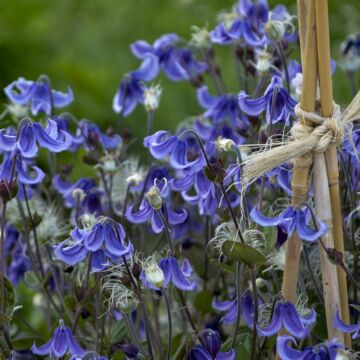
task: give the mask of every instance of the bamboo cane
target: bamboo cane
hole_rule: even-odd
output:
[[[315,107],[316,86],[317,76],[317,61],[316,52],[317,54],[315,27],[314,5],[312,0],[298,0],[300,37],[302,53],[303,75],[303,88],[307,91],[302,91],[301,106],[305,111],[314,111]],[[299,267],[299,263],[301,251],[301,241],[295,232],[287,241],[286,254],[282,287],[282,294],[286,300],[296,304],[297,296],[297,287]],[[303,159],[296,159],[294,165],[292,183],[292,205],[294,206],[307,200],[308,186],[308,177],[311,161],[304,163]]]
[[[321,107],[323,116],[331,116],[333,109],[333,102],[332,83],[330,63],[330,48],[329,33],[328,10],[328,5],[327,0],[316,0],[316,7],[317,42],[318,50],[319,78],[321,97]],[[330,192],[331,205],[333,225],[333,232],[335,249],[344,254],[344,245],[342,223],[341,208],[339,186],[339,174],[336,145],[332,144],[326,152],[325,156]],[[350,322],[348,302],[348,294],[346,276],[345,272],[339,267],[337,267],[337,273],[339,285],[341,316],[346,323]],[[351,347],[351,339],[350,334],[345,334],[345,342],[346,346]]]

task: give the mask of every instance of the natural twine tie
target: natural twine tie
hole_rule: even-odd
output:
[[[291,160],[295,159],[297,165],[305,167],[311,165],[313,152],[325,152],[329,145],[335,143],[341,143],[346,135],[352,135],[351,134],[353,122],[360,118],[360,91],[342,114],[340,106],[334,103],[333,109],[333,113],[331,117],[323,117],[316,112],[306,112],[301,109],[299,103],[295,108],[295,113],[299,119],[292,127],[289,140],[276,144],[272,144],[272,148],[263,150],[256,153],[243,163],[242,180],[242,184],[244,189],[258,178],[275,168]],[[350,136],[350,142],[352,142],[352,137]]]

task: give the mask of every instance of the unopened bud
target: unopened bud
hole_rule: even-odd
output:
[[[3,202],[7,202],[16,197],[18,190],[18,183],[17,179],[14,179],[10,182],[5,180],[1,180],[0,183],[0,198],[1,198]]]

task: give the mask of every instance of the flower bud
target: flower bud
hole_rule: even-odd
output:
[[[278,20],[270,20],[266,23],[265,27],[265,31],[270,40],[272,40],[277,42],[281,40],[285,34],[286,30],[285,24],[282,22]]]
[[[18,183],[17,179],[14,179],[10,182],[5,180],[1,180],[0,183],[0,198],[1,198],[3,202],[7,202],[11,200],[12,198],[16,197],[18,190]]]
[[[164,274],[162,270],[157,263],[154,257],[149,257],[144,263],[143,265],[143,269],[145,273],[146,277],[150,284],[157,288],[161,288],[163,286],[165,279]]]
[[[163,200],[159,192],[159,189],[156,187],[154,186],[150,188],[150,189],[145,195],[145,197],[151,206],[156,210],[157,210],[161,209],[163,202]]]
[[[147,112],[154,111],[159,108],[160,98],[162,93],[162,89],[160,85],[156,84],[149,87],[144,90],[144,105],[145,109]]]

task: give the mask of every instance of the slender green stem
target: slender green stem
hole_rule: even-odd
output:
[[[237,335],[238,328],[240,323],[241,315],[242,302],[241,297],[242,299],[241,292],[241,263],[237,261],[236,266],[236,285],[237,305],[237,315],[233,338],[232,343],[232,348],[236,347],[235,346]]]
[[[288,69],[287,65],[286,58],[283,47],[280,41],[276,43],[276,47],[279,54],[283,69],[284,69],[286,81],[286,87],[289,93],[290,91],[290,81]]]
[[[254,318],[252,334],[252,339],[251,356],[251,360],[255,360],[256,358],[257,350],[256,352],[257,337],[257,333],[258,313],[258,300],[256,282],[256,265],[252,266],[250,270],[251,276],[252,289],[254,308]]]
[[[171,307],[170,302],[168,297],[167,292],[165,288],[161,288],[161,291],[164,297],[165,302],[166,304],[168,319],[168,347],[166,359],[169,360],[170,360],[172,347],[172,326]]]

